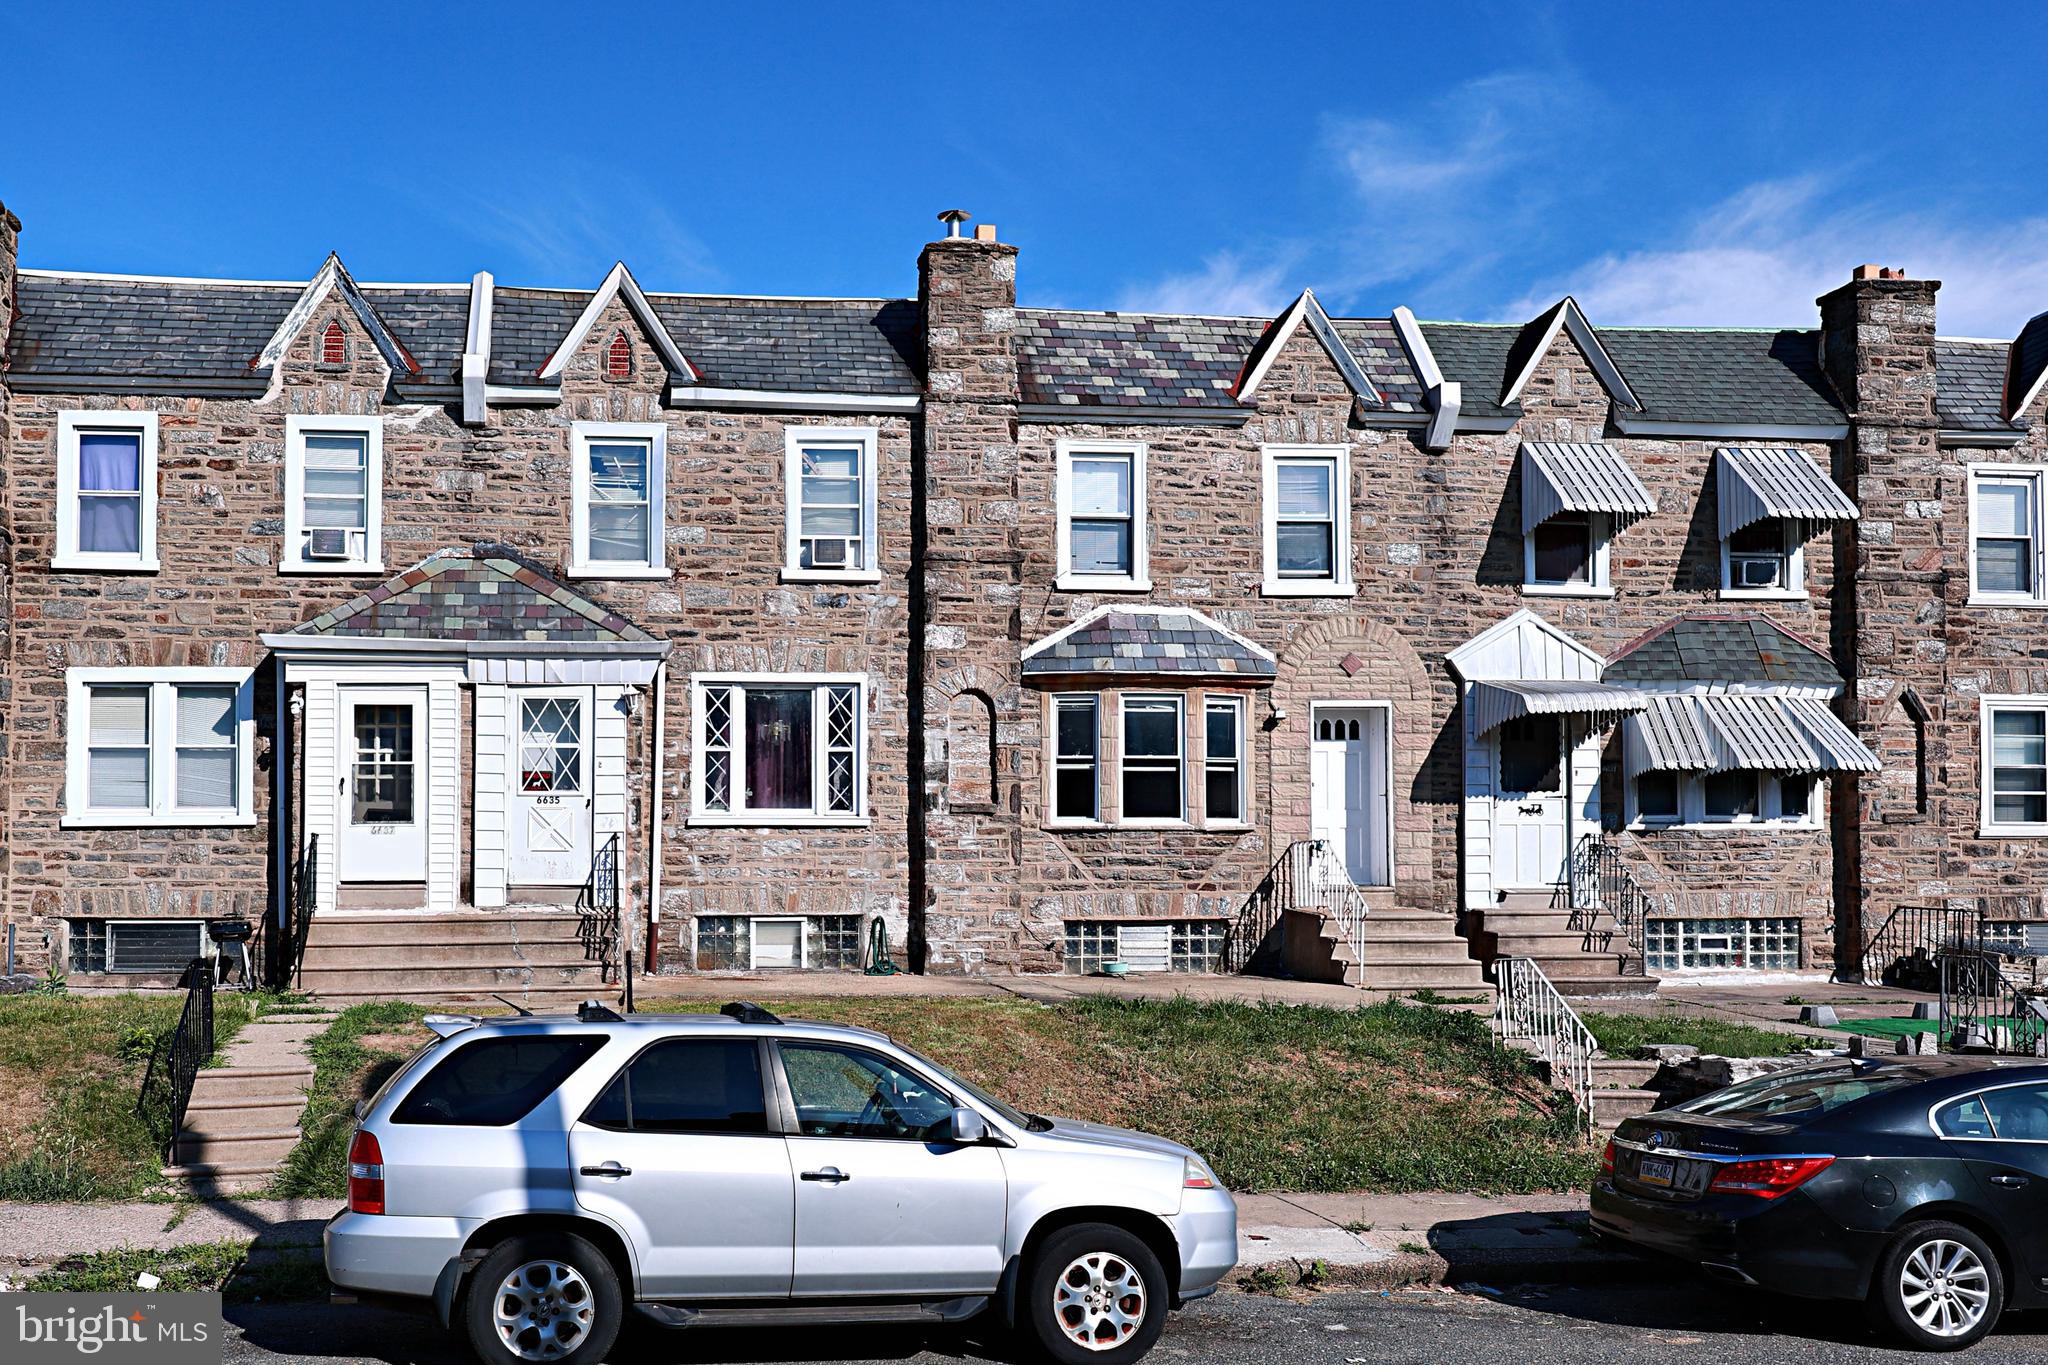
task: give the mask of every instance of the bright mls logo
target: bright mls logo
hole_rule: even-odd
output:
[[[150,1365],[218,1365],[221,1359],[221,1296],[217,1293],[91,1295],[19,1293],[6,1296],[6,1309],[0,1309],[0,1345],[12,1345],[0,1354],[11,1365],[49,1365],[86,1357],[105,1362],[146,1362]]]

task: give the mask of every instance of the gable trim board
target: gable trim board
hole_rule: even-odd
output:
[[[290,309],[253,363],[251,368],[273,373],[290,345],[328,294],[337,289],[392,370],[393,377],[420,375],[420,366],[387,326],[347,272],[337,254],[331,253]]]
[[[617,262],[594,293],[571,328],[537,372],[540,380],[558,380],[570,359],[580,347],[614,298],[624,296],[631,312],[663,358],[675,384],[695,384],[703,379],[702,373],[682,351],[623,262]]]
[[[1372,408],[1386,408],[1386,400],[1338,333],[1311,289],[1306,289],[1255,342],[1233,394],[1239,402],[1249,405],[1277,357],[1304,321],[1331,358],[1358,399]]]
[[[1567,295],[1547,313],[1531,322],[1529,328],[1542,327],[1541,332],[1526,356],[1520,369],[1512,375],[1499,401],[1504,407],[1517,402],[1522,391],[1554,343],[1559,330],[1568,331],[1612,399],[1622,407],[1641,413],[1644,407],[1571,295]]]

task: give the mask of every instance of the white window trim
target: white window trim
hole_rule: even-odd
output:
[[[1624,821],[1630,830],[1659,831],[1723,831],[1745,829],[1765,831],[1799,831],[1819,829],[1824,826],[1828,783],[1820,774],[1796,775],[1753,770],[1755,777],[1776,779],[1760,787],[1758,816],[1726,819],[1709,817],[1705,812],[1704,787],[1705,773],[1677,772],[1679,809],[1678,817],[1644,817],[1637,806],[1636,777],[1624,781]],[[1807,813],[1804,817],[1788,818],[1782,815],[1781,784],[1788,777],[1803,776],[1814,785]]]
[[[1187,717],[1189,694],[1151,691],[1117,693],[1117,719],[1114,774],[1118,828],[1191,829],[1189,787],[1191,771]],[[1131,818],[1125,811],[1124,780],[1129,759],[1126,714],[1131,702],[1169,701],[1175,710],[1179,777],[1179,814],[1174,817]]]
[[[789,427],[785,429],[785,539],[782,581],[790,582],[876,583],[881,579],[877,489],[879,429],[871,427]],[[858,446],[862,494],[861,523],[862,565],[841,569],[817,569],[801,567],[800,525],[802,450],[806,445],[850,445]]]
[[[1148,562],[1147,447],[1144,442],[1061,440],[1056,444],[1056,589],[1071,591],[1147,592],[1152,589]],[[1073,463],[1076,458],[1117,457],[1129,459],[1131,471],[1131,574],[1079,574],[1071,570],[1072,488]]]
[[[571,578],[627,580],[634,579],[666,579],[672,576],[666,562],[665,484],[666,480],[666,424],[659,423],[576,422],[571,427],[572,481],[572,538],[570,562],[565,572]],[[592,563],[588,557],[589,469],[589,443],[609,439],[645,440],[650,442],[649,481],[650,560],[643,562],[611,561]]]
[[[694,674],[690,678],[692,722],[690,826],[715,827],[810,828],[866,828],[872,824],[867,792],[869,761],[869,710],[873,690],[868,675],[845,673],[783,673],[741,672]],[[822,720],[813,730],[813,775],[814,805],[812,811],[734,809],[714,812],[706,807],[704,786],[705,692],[712,689],[751,686],[811,687],[819,696],[827,685],[848,685],[857,690],[855,750],[854,812],[819,812],[816,799],[826,781],[825,730]],[[731,712],[728,751],[731,756],[729,800],[743,799],[745,776],[744,737],[741,712],[736,708]]]
[[[1246,698],[1238,695],[1212,693],[1202,696],[1203,723],[1200,729],[1202,760],[1201,783],[1203,826],[1208,829],[1235,830],[1250,827],[1248,767],[1250,743],[1247,731],[1249,708]],[[1227,709],[1235,713],[1236,752],[1235,756],[1238,815],[1235,819],[1214,819],[1208,809],[1208,782],[1211,757],[1208,752],[1207,720],[1210,709]]]
[[[804,970],[808,968],[808,938],[806,917],[800,916],[775,915],[773,916],[745,916],[748,926],[748,971]],[[759,941],[758,926],[767,923],[792,923],[798,926],[795,961],[790,968],[763,966],[760,960],[758,946]]]
[[[1104,694],[1099,692],[1050,693],[1047,700],[1048,736],[1048,770],[1053,778],[1046,791],[1045,819],[1048,827],[1060,829],[1090,829],[1107,827],[1102,815],[1102,782],[1105,765],[1102,719],[1104,712]],[[1061,703],[1082,702],[1089,703],[1095,727],[1095,749],[1092,768],[1092,794],[1091,815],[1084,817],[1058,815],[1057,791],[1060,768],[1058,727]]]
[[[2048,505],[2048,464],[1979,463],[1968,466],[1967,496],[1969,604],[2048,608],[2048,583],[2044,583],[2044,573],[2048,573]],[[1977,550],[1979,518],[1977,512],[1978,483],[1982,477],[1997,480],[2031,479],[2034,483],[2032,536],[2033,540],[2032,592],[2012,593],[1981,589],[1978,583]]]
[[[1351,475],[1350,446],[1334,444],[1277,444],[1261,446],[1262,476],[1262,596],[1349,597],[1358,594],[1351,561]],[[1277,469],[1284,461],[1317,458],[1334,461],[1335,525],[1332,580],[1282,579],[1277,567]]]
[[[153,572],[161,568],[157,552],[157,471],[159,436],[159,416],[152,412],[106,411],[65,411],[58,414],[58,491],[55,547],[50,566],[55,571],[125,570]],[[96,431],[134,432],[140,436],[138,479],[140,498],[138,552],[133,555],[81,551],[78,547],[79,515],[79,438],[82,433]]]
[[[287,416],[284,513],[284,544],[278,571],[295,574],[355,574],[384,572],[382,549],[383,418],[378,416],[328,416],[294,414]],[[365,438],[365,524],[363,556],[347,560],[309,560],[305,558],[304,489],[306,436],[327,433],[359,434]]]
[[[255,724],[253,716],[253,669],[241,668],[185,667],[144,668],[71,668],[66,672],[66,789],[61,828],[188,828],[253,826]],[[237,806],[218,810],[180,809],[172,805],[175,788],[175,688],[179,685],[235,686],[237,769]],[[87,804],[89,792],[88,759],[90,744],[89,690],[93,685],[150,686],[149,754],[150,805],[147,809],[91,810]]]
[[[1585,584],[1537,582],[1534,577],[1534,528],[1522,536],[1524,568],[1521,590],[1524,595],[1593,598],[1611,598],[1615,596],[1610,577],[1610,547],[1613,536],[1612,517],[1603,513],[1587,513],[1587,519],[1592,548],[1591,578]]]
[[[1742,588],[1733,584],[1729,539],[1723,536],[1719,542],[1720,564],[1720,598],[1724,600],[1759,600],[1804,601],[1809,597],[1805,568],[1805,543],[1796,536],[1792,523],[1780,518],[1773,518],[1785,542],[1785,586],[1771,588]]]
[[[2048,837],[2048,823],[2002,823],[1993,821],[1992,712],[2002,710],[2036,711],[2048,712],[2048,694],[1981,694],[1979,700],[1979,836],[2034,838]]]

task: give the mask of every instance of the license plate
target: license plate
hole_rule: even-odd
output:
[[[1642,1184],[1669,1188],[1674,1184],[1675,1163],[1669,1160],[1650,1158],[1644,1158],[1638,1166],[1637,1179]]]

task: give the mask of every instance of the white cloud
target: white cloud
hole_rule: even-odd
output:
[[[719,282],[720,276],[704,243],[682,225],[658,196],[635,186],[614,183],[602,195],[577,186],[558,187],[544,196],[526,196],[514,202],[476,197],[460,205],[454,220],[461,230],[510,256],[503,264],[504,283],[577,288],[593,286],[616,260],[623,258],[645,287],[656,290],[698,290]]]
[[[2048,307],[2048,220],[1972,223],[1873,201],[1843,204],[1823,177],[1803,177],[1755,184],[1703,212],[1671,245],[1608,253],[1550,278],[1498,312],[1505,319],[1525,320],[1566,292],[1575,294],[1597,325],[1812,326],[1815,298],[1847,280],[1854,266],[1865,262],[1902,268],[1915,277],[1939,279],[1938,324],[1943,335],[2012,337],[2029,316]]]
[[[1283,258],[1253,265],[1235,253],[1223,252],[1208,256],[1201,270],[1175,275],[1123,290],[1116,306],[1122,310],[1230,316],[1273,316],[1299,291],[1287,285],[1295,254],[1289,250]]]

